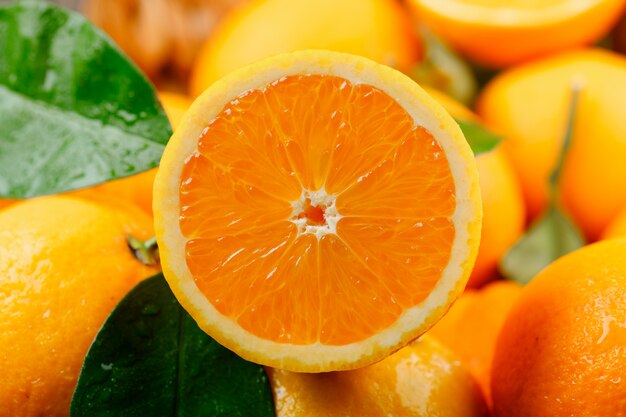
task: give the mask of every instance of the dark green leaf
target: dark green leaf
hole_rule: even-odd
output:
[[[535,223],[527,232],[509,251],[503,258],[500,265],[500,270],[505,277],[523,284],[527,284],[543,269],[555,260],[566,254],[584,246],[585,242],[581,234],[572,221],[559,210],[551,206],[546,214]]]
[[[168,120],[150,83],[119,49],[107,37],[79,15],[48,3],[31,1],[24,1],[0,6],[0,196],[18,198],[67,191],[134,174],[156,166],[171,132]]]
[[[574,129],[581,88],[580,84],[575,82],[572,86],[572,96],[560,154],[549,181],[550,189],[550,195],[548,207],[542,217],[532,225],[526,233],[508,252],[502,259],[500,263],[500,271],[505,277],[523,284],[530,282],[541,270],[560,257],[585,245],[585,240],[575,223],[567,217],[560,208],[558,194],[558,184],[565,159],[571,145]]]
[[[457,119],[456,120],[475,155],[478,155],[482,153],[487,152],[495,148],[501,142],[501,137],[493,133],[480,124],[472,121]]]
[[[178,303],[163,276],[160,274],[141,283],[123,299],[105,323],[88,352],[71,405],[71,417],[168,417],[172,416],[201,417],[207,416],[216,417],[265,417],[274,416],[273,398],[267,377],[262,367],[244,360],[220,345],[204,333]]]

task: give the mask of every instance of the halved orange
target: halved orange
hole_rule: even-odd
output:
[[[476,255],[480,235],[481,205],[477,171],[471,150],[454,120],[413,81],[395,70],[357,56],[325,51],[304,51],[276,56],[232,73],[206,90],[190,108],[167,146],[155,183],[155,225],[165,276],[180,302],[210,336],[248,360],[292,371],[316,372],[355,368],[377,361],[420,335],[438,320],[464,287]]]
[[[622,14],[626,5],[626,0],[408,0],[419,20],[425,23],[458,50],[479,63],[489,67],[507,67],[562,51],[589,45],[601,38],[609,32]]]

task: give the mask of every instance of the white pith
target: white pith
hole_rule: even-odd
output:
[[[192,105],[166,148],[155,184],[155,229],[161,251],[162,267],[173,291],[180,302],[204,330],[220,343],[246,359],[267,365],[293,371],[316,372],[353,368],[374,362],[423,333],[449,307],[449,303],[462,291],[477,253],[481,218],[481,202],[476,168],[472,166],[473,155],[458,126],[442,107],[403,74],[365,59],[335,52],[303,51],[268,59],[238,71],[217,82]],[[422,126],[432,134],[445,152],[455,184],[457,207],[450,219],[455,226],[455,236],[449,260],[442,273],[439,281],[422,303],[406,310],[393,325],[361,341],[339,346],[319,344],[301,345],[277,342],[259,337],[243,329],[235,320],[221,314],[200,291],[186,263],[185,245],[188,239],[183,235],[179,226],[180,180],[186,158],[197,150],[197,141],[209,122],[235,97],[243,91],[262,88],[281,77],[303,73],[339,76],[357,84],[363,83],[379,87],[407,111],[416,125]],[[312,198],[321,202],[323,194]]]
[[[292,202],[292,216],[290,220],[298,227],[298,236],[309,234],[315,235],[318,240],[324,235],[337,233],[336,228],[337,224],[342,217],[339,213],[336,207],[336,196],[327,193],[323,187],[321,189],[314,191],[303,189],[301,196],[299,199]],[[324,225],[310,225],[307,218],[298,218],[304,211],[304,206],[307,198],[312,206],[324,206]]]

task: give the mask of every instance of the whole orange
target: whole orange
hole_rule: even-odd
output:
[[[560,192],[566,209],[590,239],[595,239],[626,203],[626,194],[620,191],[626,189],[626,119],[623,114],[624,100],[626,96],[626,58],[607,51],[595,50],[581,50],[552,57],[510,70],[499,76],[487,86],[478,102],[478,112],[488,124],[498,129],[506,136],[504,147],[518,173],[531,217],[539,215],[546,206],[548,190],[548,178],[555,166],[563,141],[573,83],[583,85],[575,121],[572,146],[567,155],[561,179]]]
[[[500,258],[521,235],[524,229],[526,212],[520,184],[512,165],[501,145],[490,151],[477,155],[476,160],[480,178],[480,183],[483,205],[483,220],[481,240],[478,256],[467,286],[471,288],[476,288],[493,278]],[[426,91],[441,104],[454,118],[481,123],[478,117],[464,106],[439,91],[427,88]]]
[[[277,417],[389,417],[482,417],[487,415],[485,404],[476,382],[454,354],[432,338],[426,336],[374,365],[351,371],[310,374],[296,373],[274,369],[267,369],[274,392]]]
[[[3,375],[0,379],[0,417],[40,416],[53,417],[68,416],[70,401],[84,357],[96,333],[117,302],[140,280],[157,272],[157,268],[145,266],[135,258],[127,243],[128,236],[146,240],[152,233],[152,225],[149,217],[138,209],[129,211],[79,199],[64,197],[44,197],[17,204],[0,212],[0,326],[0,361]]]
[[[588,45],[605,35],[618,19],[626,4],[625,0],[599,0],[593,1],[559,0],[409,0],[418,18],[427,24],[460,51],[479,63],[491,67],[502,67],[509,66],[567,49]]]
[[[491,373],[491,365],[497,337],[511,308],[521,293],[521,287],[516,283],[509,281],[495,281],[479,290],[467,290],[457,301],[450,310],[428,333],[454,352],[463,362],[468,369],[474,376],[483,390],[487,402],[491,405],[491,391],[490,387]]]
[[[495,416],[569,417],[626,416],[626,257],[626,239],[616,239],[588,246],[559,259],[544,270],[525,288],[509,314],[498,338],[492,366],[492,390]]]
[[[325,49],[361,55],[402,70],[408,70],[417,60],[420,54],[420,44],[413,28],[401,5],[396,0],[315,0],[254,0],[233,11],[223,19],[200,52],[193,70],[190,89],[193,96],[197,96],[216,80],[236,69],[261,59],[284,52],[306,49]]]

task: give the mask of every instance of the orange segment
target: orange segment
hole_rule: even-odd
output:
[[[351,187],[337,197],[337,208],[344,216],[372,216],[388,218],[404,218],[417,219],[435,216],[451,216],[455,208],[455,192],[448,162],[443,151],[429,132],[422,128],[414,129],[410,128],[409,132],[399,132],[399,136],[403,134],[403,140],[392,152],[373,169],[357,179]]]
[[[481,215],[477,175],[471,151],[454,121],[413,82],[400,73],[358,57],[322,51],[307,51],[277,57],[236,73],[212,87],[194,103],[165,150],[155,187],[155,222],[165,276],[181,303],[210,335],[248,360],[291,370],[314,372],[353,368],[377,361],[427,330],[463,288],[476,255]]]
[[[421,220],[361,218],[344,218],[338,223],[337,230],[338,234],[363,264],[378,277],[385,277],[381,285],[385,285],[394,301],[406,309],[423,301],[430,293],[436,284],[449,260],[450,251],[455,232],[454,226],[448,218],[434,218]]]
[[[332,235],[326,235],[320,241],[320,258],[323,263],[320,269],[323,279],[321,286],[321,302],[320,315],[323,321],[320,342],[324,344],[339,345],[357,342],[387,327],[396,320],[402,309],[393,298],[393,294],[385,285],[385,280],[377,276],[339,239]]]
[[[449,166],[441,147],[424,128],[415,128],[409,115],[389,95],[369,85],[355,85],[338,76],[303,75],[278,79],[264,88],[245,92],[226,106],[209,125],[198,141],[198,151],[186,161],[181,178],[181,230],[188,239],[187,262],[200,290],[210,298],[218,310],[258,337],[297,344],[348,344],[363,340],[396,321],[404,310],[424,300],[436,284],[448,261],[455,226],[445,217],[454,214],[455,192]],[[326,197],[333,199],[330,189],[348,189],[337,197],[337,208],[340,219],[338,234],[346,239],[344,243],[331,235],[317,239],[305,231],[293,242],[295,227],[287,222],[293,214],[288,199],[295,200],[310,186],[317,190],[328,187]],[[326,207],[307,198],[296,217],[313,230],[324,225]],[[296,310],[304,311],[302,317],[293,317]],[[372,217],[352,220],[351,215]],[[320,297],[333,302],[320,304]],[[345,242],[358,248],[355,253]],[[361,317],[362,326],[354,324]],[[254,298],[247,296],[256,289]]]
[[[333,152],[332,163],[325,186],[328,193],[340,193],[376,167],[387,158],[391,156],[402,141],[413,130],[413,121],[404,109],[388,95],[375,87],[361,84],[350,87],[352,97],[349,104],[351,108],[345,117],[349,133],[344,136],[342,141],[338,141]]]
[[[235,235],[246,231],[273,224],[284,220],[291,214],[292,208],[286,201],[277,199],[267,194],[255,187],[238,180],[221,169],[212,165],[210,161],[199,153],[194,153],[186,162],[182,176],[184,180],[180,186],[180,224],[182,232],[189,238],[200,237],[218,237],[228,235]]]
[[[188,245],[189,266],[200,290],[211,297],[211,301],[221,313],[234,319],[244,328],[260,337],[278,341],[299,344],[314,343],[318,338],[318,317],[312,315],[319,309],[317,242],[313,235],[302,236],[295,240],[295,226],[286,223],[273,228],[268,228],[259,232],[221,239],[190,241]],[[293,315],[298,308],[297,302],[302,310],[311,314]],[[228,286],[220,277],[229,276]]]
[[[331,156],[336,145],[345,142],[344,136],[350,132],[347,119],[352,87],[346,80],[336,77],[308,75],[300,75],[282,78],[271,84],[264,91],[267,113],[273,117],[274,126],[281,131],[277,138],[285,147],[302,186],[307,189],[314,190],[323,187],[328,172]],[[310,112],[311,108],[315,108],[316,112]]]
[[[319,317],[317,313],[320,304],[318,282],[318,249],[317,242],[314,236],[308,235],[299,238],[286,250],[280,261],[275,264],[266,276],[256,280],[258,285],[250,287],[255,295],[245,313],[238,318],[238,322],[248,331],[266,339],[295,344],[306,344],[315,343],[319,338]],[[299,310],[302,314],[293,314]]]
[[[240,95],[229,103],[223,110],[207,127],[198,141],[198,152],[210,161],[216,168],[220,168],[229,175],[272,195],[288,200],[296,199],[300,195],[301,186],[290,163],[284,145],[275,139],[280,135],[276,124],[266,110],[263,91],[251,90]]]

